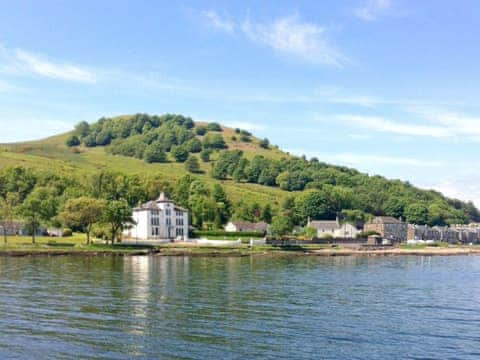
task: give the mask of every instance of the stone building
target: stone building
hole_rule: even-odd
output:
[[[386,216],[379,216],[364,224],[364,232],[368,232],[373,231],[377,232],[382,238],[390,240],[392,242],[402,242],[407,240],[408,225],[404,222],[395,218]]]

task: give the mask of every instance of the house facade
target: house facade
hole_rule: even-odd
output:
[[[359,231],[353,224],[346,223],[341,224],[338,218],[335,220],[308,220],[307,226],[316,229],[317,233],[317,238],[327,237],[340,238],[355,238]]]
[[[364,224],[364,232],[376,231],[383,239],[389,240],[393,242],[401,242],[407,240],[408,227],[407,223],[395,218],[386,216],[378,216],[368,222]]]
[[[182,241],[188,240],[188,234],[189,226],[187,210],[178,206],[163,193],[162,192],[157,200],[148,202],[140,205],[133,209],[132,217],[135,223],[133,226],[123,232],[124,236],[131,239],[148,240],[159,240]]]

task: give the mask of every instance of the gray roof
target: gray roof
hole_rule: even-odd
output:
[[[368,223],[379,224],[399,224],[403,223],[402,221],[393,217],[387,216],[380,216],[376,217]]]
[[[335,220],[315,220],[309,222],[309,227],[311,227],[317,229],[323,229],[334,230],[339,228],[340,227],[338,222]]]

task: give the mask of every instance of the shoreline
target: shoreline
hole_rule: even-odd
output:
[[[445,248],[429,247],[414,249],[391,248],[385,249],[353,249],[334,248],[326,249],[293,249],[271,248],[266,249],[258,248],[230,248],[188,247],[175,247],[128,249],[111,249],[93,250],[71,249],[0,249],[0,257],[21,257],[44,256],[48,257],[67,256],[98,257],[96,256],[159,256],[163,257],[174,256],[209,257],[234,257],[257,256],[321,256],[325,257],[342,256],[365,256],[369,257],[384,256],[475,256],[480,255],[480,247],[458,247]]]

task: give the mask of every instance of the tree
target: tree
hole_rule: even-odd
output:
[[[295,200],[295,208],[294,208],[296,217],[298,218],[300,223],[305,224],[309,218],[314,219],[327,219],[335,217],[335,212],[329,208],[328,199],[327,195],[323,191],[319,190],[313,190],[300,194]]]
[[[266,138],[265,138],[259,142],[259,146],[262,148],[267,149],[269,148],[270,144],[269,140]]]
[[[58,203],[53,195],[54,193],[53,189],[43,187],[39,187],[34,190],[25,200],[19,209],[19,214],[25,219],[31,230],[32,236],[32,243],[35,244],[36,233],[40,224],[42,223],[51,221],[56,216]]]
[[[1,197],[0,204],[0,218],[1,222],[0,223],[3,229],[4,243],[7,244],[7,237],[8,227],[12,226],[15,214],[16,207],[19,201],[19,195],[16,193],[8,193],[5,199]]]
[[[189,155],[188,151],[182,146],[174,146],[176,147],[172,148],[171,153],[177,162],[185,162],[187,159]]]
[[[212,122],[207,125],[207,130],[210,131],[215,131],[219,132],[223,130],[222,129],[220,125],[221,124],[215,123],[217,122]]]
[[[75,135],[79,137],[79,138],[83,138],[89,135],[90,130],[90,126],[86,121],[82,121],[75,126],[75,130],[74,131]]]
[[[210,160],[210,156],[212,152],[212,150],[208,149],[203,149],[200,154],[200,158],[201,158],[203,162],[209,162]]]
[[[148,163],[162,163],[167,161],[167,156],[163,149],[161,144],[158,142],[154,142],[145,149],[143,156],[144,160]]]
[[[195,131],[197,135],[201,136],[205,135],[208,131],[208,129],[204,126],[199,126],[197,127],[196,127]]]
[[[216,150],[214,149],[223,149],[227,147],[225,142],[221,134],[207,134],[203,139],[203,148]]]
[[[72,135],[68,137],[66,141],[66,145],[69,147],[79,146],[80,144],[81,143],[79,138],[75,135]]]
[[[272,219],[272,223],[270,226],[270,230],[272,234],[278,236],[282,236],[286,235],[291,232],[293,228],[293,224],[290,218],[283,216],[276,216]]]
[[[80,227],[86,235],[86,244],[90,245],[90,235],[92,226],[102,220],[103,213],[105,206],[105,201],[86,197],[81,197],[79,198],[67,200],[63,207],[60,217],[68,226],[75,227]]]
[[[272,212],[271,205],[267,203],[263,209],[262,214],[263,221],[269,224],[271,223],[272,219]]]
[[[192,173],[200,173],[201,171],[199,162],[197,157],[193,155],[190,155],[186,161],[185,164],[186,170]]]
[[[132,211],[126,200],[115,200],[107,202],[104,211],[103,222],[109,225],[110,229],[110,233],[111,243],[113,247],[118,235],[121,230],[123,230],[126,225],[135,223],[132,217]]]
[[[196,137],[194,137],[186,143],[186,146],[187,150],[191,153],[198,153],[202,151],[202,144],[200,140]]]
[[[230,201],[227,196],[226,192],[220,184],[215,184],[213,188],[213,197],[215,201],[216,205],[218,218],[217,219],[217,227],[220,227],[220,225],[224,224],[231,218],[232,205]]]
[[[426,206],[422,203],[413,203],[407,206],[404,213],[407,221],[408,223],[417,224],[426,224],[428,221],[428,210]]]

